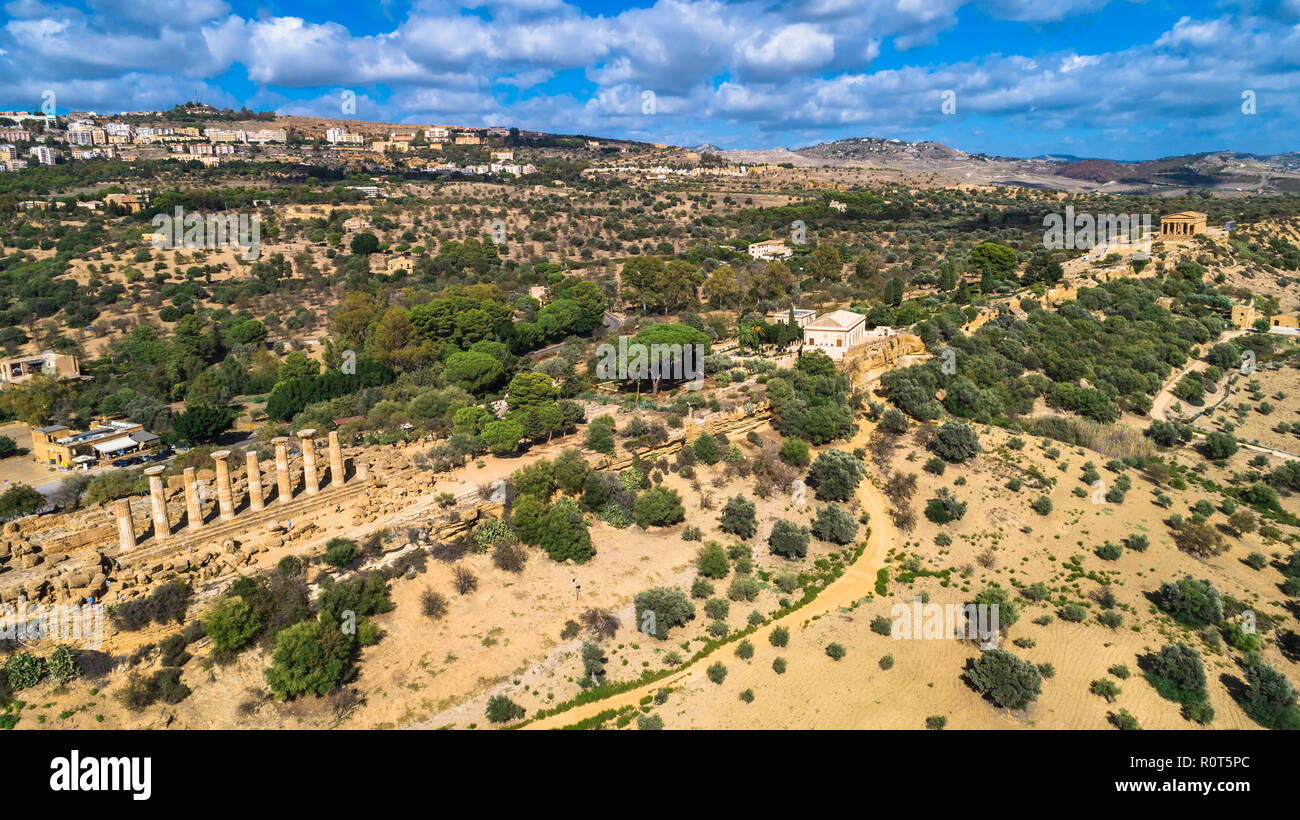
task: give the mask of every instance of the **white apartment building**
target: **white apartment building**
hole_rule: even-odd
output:
[[[329,143],[333,145],[364,145],[366,139],[364,135],[358,134],[351,134],[345,129],[328,129],[326,133],[326,138]]]
[[[287,142],[287,131],[283,129],[263,129],[255,131],[235,131],[236,141],[252,144],[262,144],[275,142],[282,143]]]
[[[35,157],[40,164],[47,165],[53,165],[56,161],[56,155],[53,149],[47,146],[36,146],[29,149],[29,154]]]

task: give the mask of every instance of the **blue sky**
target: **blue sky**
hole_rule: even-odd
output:
[[[1300,0],[890,0],[806,0],[797,3],[676,0],[624,4],[598,0],[390,0],[383,2],[196,0],[16,0],[0,5],[0,107],[37,108],[45,91],[54,91],[58,108],[106,112],[164,107],[195,97],[213,104],[342,117],[344,92],[355,94],[356,118],[425,124],[504,125],[691,145],[707,141],[726,147],[796,147],[855,135],[939,141],[967,151],[1020,156],[1054,153],[1134,159],[1226,149],[1265,153],[1300,150]],[[1243,111],[1243,94],[1254,102],[1254,114]],[[947,91],[956,111],[942,108]]]

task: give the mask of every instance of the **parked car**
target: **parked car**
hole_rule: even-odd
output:
[[[131,461],[129,458],[121,458],[111,462],[112,466],[118,468],[123,468],[129,466]]]

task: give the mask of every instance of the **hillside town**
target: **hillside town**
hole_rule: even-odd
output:
[[[137,111],[108,115],[76,110],[64,115],[46,115],[17,110],[0,111],[0,171],[18,171],[35,164],[54,165],[67,162],[114,159],[130,162],[141,160],[173,160],[213,167],[232,161],[334,162],[364,168],[396,167],[438,174],[523,177],[538,172],[532,163],[517,161],[511,147],[546,138],[546,134],[514,128],[429,125],[404,126],[399,130],[352,132],[346,127],[325,127],[319,130],[296,128],[231,128],[212,125],[166,124],[175,120],[213,120],[224,113],[210,106],[190,103],[167,112]],[[437,161],[445,148],[475,149],[467,153],[484,156],[485,162],[464,163]]]

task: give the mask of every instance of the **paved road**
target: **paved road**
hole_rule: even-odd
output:
[[[607,330],[609,334],[615,333],[624,325],[625,319],[607,311],[604,314],[603,325]],[[527,356],[534,360],[555,352],[562,348],[564,343],[560,342],[545,347],[532,352]]]

